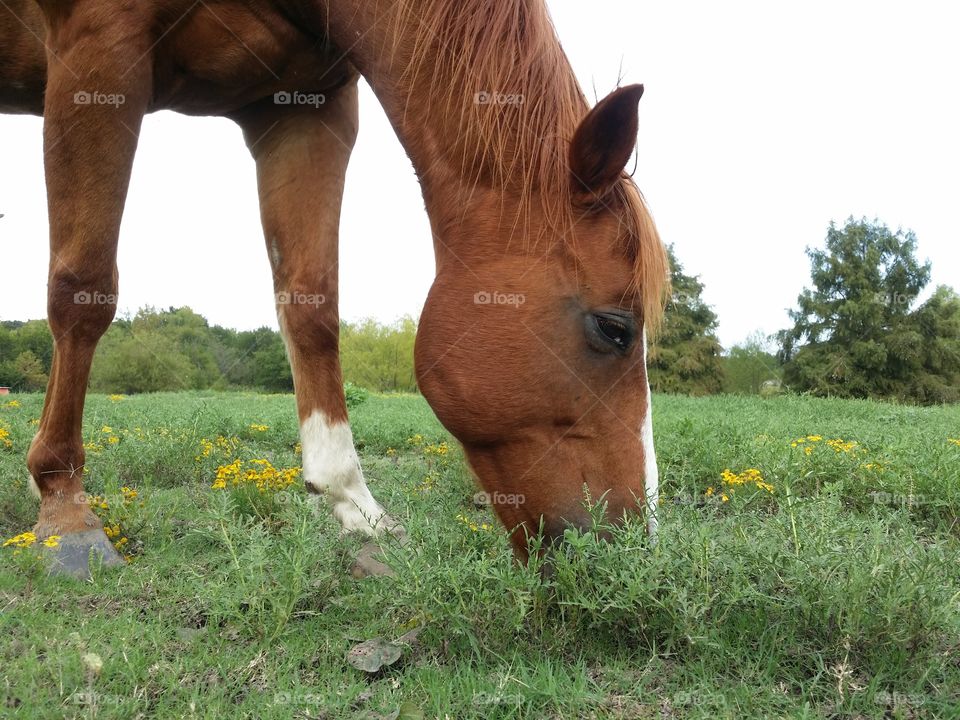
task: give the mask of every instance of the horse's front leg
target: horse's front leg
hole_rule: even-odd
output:
[[[308,491],[327,495],[333,512],[345,531],[358,531],[372,535],[384,529],[398,529],[371,494],[364,479],[354,447],[344,395],[339,353],[338,272],[338,234],[345,173],[357,132],[357,90],[355,81],[326,95],[325,102],[317,106],[280,106],[266,100],[235,115],[256,163],[262,222],[273,274],[278,317],[293,374],[300,425],[304,478]]]
[[[50,21],[50,55],[44,117],[44,147],[51,250],[48,283],[48,318],[54,341],[54,356],[39,429],[26,458],[40,501],[39,518],[34,530],[38,538],[62,536],[56,556],[63,571],[85,575],[90,549],[98,551],[107,562],[120,562],[83,494],[84,455],[81,427],[86,387],[96,344],[114,318],[117,289],[116,250],[120,223],[141,121],[150,95],[149,28],[131,8],[108,12],[77,6],[69,13],[58,13]]]

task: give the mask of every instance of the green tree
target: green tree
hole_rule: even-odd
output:
[[[733,346],[723,358],[722,362],[724,369],[724,392],[735,394],[759,394],[765,383],[779,383],[783,377],[777,356],[767,349],[767,338],[758,331],[750,336],[742,343]]]
[[[177,350],[162,333],[155,330],[146,330],[135,335],[118,332],[103,339],[96,355],[91,373],[91,389],[97,392],[126,393],[137,393],[191,389],[192,366],[190,359]]]
[[[955,294],[944,288],[920,308],[911,310],[930,278],[930,263],[916,260],[916,236],[910,231],[891,232],[883,223],[849,219],[842,229],[831,223],[823,250],[808,249],[813,287],[805,289],[798,299],[798,308],[790,312],[793,328],[779,332],[780,357],[784,364],[784,380],[794,389],[820,395],[863,398],[879,397],[927,403],[945,401],[957,393],[948,391],[958,372],[956,340],[953,324]]]
[[[391,391],[416,392],[416,381],[413,358],[413,352],[417,329],[416,320],[407,316],[392,324],[385,325],[369,319],[357,324],[341,323],[340,344],[344,379],[359,386],[382,392]]]
[[[649,353],[648,370],[651,386],[655,391],[699,395],[719,393],[722,389],[724,378],[721,356],[722,349],[716,336],[717,316],[702,298],[703,286],[697,277],[686,275],[671,246],[668,250],[671,267],[672,294],[666,308],[661,331]]]
[[[24,350],[11,360],[0,362],[0,385],[7,385],[18,391],[25,392],[41,391],[46,387],[48,376],[39,358],[29,350]]]

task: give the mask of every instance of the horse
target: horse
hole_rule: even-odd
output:
[[[646,365],[647,341],[661,319],[668,278],[666,255],[648,207],[626,168],[635,149],[643,85],[620,86],[590,108],[559,41],[543,0],[0,0],[0,111],[42,114],[50,231],[48,319],[56,344],[39,428],[26,457],[32,488],[40,500],[36,537],[61,536],[66,573],[85,569],[90,551],[120,563],[83,495],[81,423],[89,374],[97,342],[114,318],[119,285],[116,258],[120,222],[143,115],[160,109],[230,118],[239,125],[256,166],[261,218],[275,288],[277,315],[293,374],[307,491],[325,495],[344,532],[378,533],[403,531],[371,494],[363,477],[349,425],[338,352],[338,227],[345,172],[358,129],[357,78],[369,82],[414,166],[430,221],[437,271],[419,322],[415,351],[417,384],[440,421],[461,444],[469,467],[488,496],[519,560],[527,560],[529,536],[560,540],[568,527],[590,527],[586,497],[601,503],[612,523],[646,511],[649,532],[655,532],[658,483]],[[326,303],[297,303],[296,298],[318,296]]]

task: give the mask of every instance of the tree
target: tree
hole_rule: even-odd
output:
[[[341,357],[344,379],[357,385],[379,391],[391,391],[414,392],[416,388],[413,352],[417,329],[416,321],[408,315],[391,325],[383,325],[371,319],[366,320],[356,325],[342,323],[340,338]]]
[[[44,390],[47,384],[48,377],[39,358],[31,350],[23,350],[14,359],[4,362],[0,362],[0,383],[8,385],[21,392],[32,392]]]
[[[703,286],[696,277],[686,275],[671,246],[668,250],[671,267],[672,295],[666,307],[662,329],[648,357],[648,372],[651,386],[655,391],[696,395],[719,393],[722,389],[724,376],[721,361],[722,349],[715,335],[717,316],[702,298]]]
[[[192,368],[190,359],[173,347],[162,333],[155,330],[146,330],[134,336],[116,333],[111,337],[104,337],[96,353],[91,375],[90,387],[95,392],[136,393],[191,389]]]
[[[813,287],[805,289],[798,298],[798,308],[790,313],[795,326],[778,334],[785,381],[794,389],[820,395],[861,398],[878,397],[920,402],[942,402],[956,395],[956,375],[959,370],[956,348],[957,334],[953,326],[955,294],[944,288],[919,309],[910,311],[930,278],[930,263],[916,260],[916,236],[910,231],[891,232],[884,224],[850,218],[842,229],[830,223],[824,250],[808,249]]]
[[[761,333],[757,331],[740,344],[734,345],[724,357],[723,362],[725,376],[724,392],[736,394],[760,394],[765,382],[779,383],[783,375],[776,354],[768,351],[767,338]]]

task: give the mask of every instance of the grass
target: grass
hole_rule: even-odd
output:
[[[15,718],[746,718],[960,718],[960,445],[960,408],[913,408],[878,403],[790,398],[773,399],[656,397],[654,407],[663,485],[660,544],[651,549],[640,523],[615,531],[616,543],[599,542],[593,533],[573,534],[546,581],[535,567],[515,567],[504,533],[471,500],[475,492],[459,452],[419,396],[373,396],[352,411],[354,432],[371,490],[412,535],[410,543],[386,548],[396,576],[353,580],[348,571],[361,540],[341,537],[326,508],[312,504],[298,482],[262,493],[240,488],[212,489],[220,465],[266,459],[279,471],[300,466],[292,397],[190,393],[89,400],[83,439],[89,446],[87,488],[99,496],[132,564],[82,582],[48,577],[32,549],[0,552],[0,716]],[[31,528],[36,504],[27,494],[24,458],[43,399],[27,395],[13,408],[0,402],[0,427],[8,430],[9,449],[0,439],[0,530],[6,539]],[[344,661],[351,647],[374,636],[394,640],[416,626],[424,631],[398,662],[370,676]],[[752,468],[774,489],[770,493],[743,473]]]

